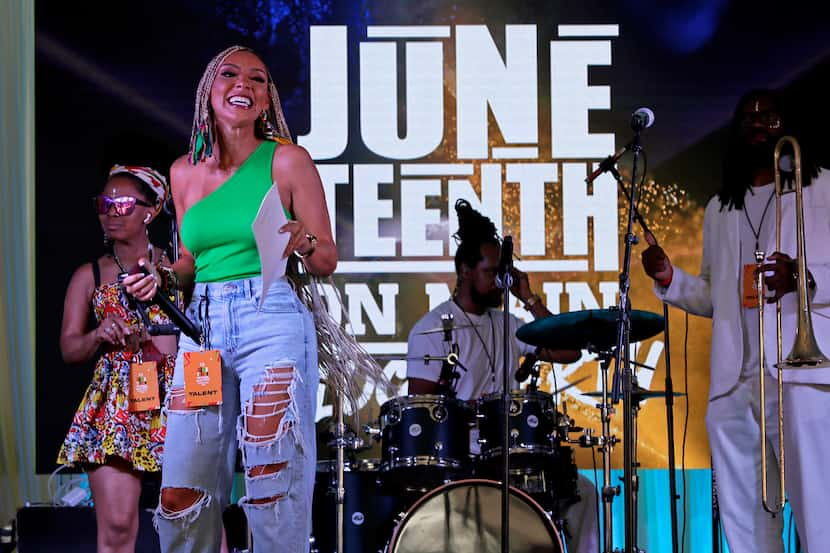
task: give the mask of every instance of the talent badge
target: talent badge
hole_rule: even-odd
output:
[[[184,361],[185,390],[186,406],[191,407],[198,407],[222,404],[221,365],[220,351],[216,350],[203,351],[185,352],[183,357]]]
[[[757,279],[757,274],[758,264],[744,264],[743,269],[742,305],[745,308],[758,308],[759,294]]]
[[[130,368],[130,383],[128,397],[128,410],[131,412],[140,412],[160,409],[158,374],[158,370],[156,361],[148,361],[140,363],[131,363]]]

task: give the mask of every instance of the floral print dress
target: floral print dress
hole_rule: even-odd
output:
[[[160,399],[162,406],[171,382],[176,354],[160,354],[148,340],[134,351],[127,347],[106,344],[100,349],[92,380],[76,412],[57,459],[58,464],[104,464],[108,457],[119,457],[132,464],[134,469],[147,472],[160,471],[165,437],[165,415],[161,409],[130,413],[128,406],[128,393],[131,363],[157,358]],[[97,285],[93,293],[92,302],[97,323],[112,314],[124,319],[135,336],[143,335],[144,322],[136,311],[129,309],[126,296],[117,282]],[[149,309],[149,321],[154,324],[169,324],[169,320],[156,304]]]

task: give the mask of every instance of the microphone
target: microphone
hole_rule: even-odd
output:
[[[448,343],[452,341],[452,337],[453,323],[454,318],[451,313],[441,314],[441,323],[443,336],[443,340]]]
[[[509,281],[510,279],[505,277],[512,266],[513,256],[513,237],[508,235],[503,238],[502,242],[499,262],[497,270],[497,274],[499,279],[499,287],[504,288],[510,286]],[[506,286],[502,285],[506,283]]]
[[[621,148],[615,153],[607,157],[599,164],[598,168],[591,173],[584,181],[589,184],[602,174],[610,170],[623,155],[632,147],[632,143],[630,142]]]
[[[450,354],[442,360],[442,367],[437,384],[438,386],[438,393],[441,395],[446,395],[451,397],[455,397],[456,393],[454,389],[453,382],[458,376],[454,369],[454,366],[458,358],[455,344],[453,344]]]
[[[199,343],[202,336],[201,329],[186,316],[157,286],[156,295],[147,303],[156,303],[168,316],[175,325],[186,335],[191,338],[194,342]],[[145,266],[141,265],[138,269],[145,275],[150,275],[149,271]]]
[[[528,378],[532,372],[535,364],[537,362],[540,348],[537,348],[534,352],[526,354],[523,361],[515,374],[515,378],[518,382],[522,382]]]
[[[632,113],[631,120],[631,126],[634,131],[637,132],[650,127],[654,124],[655,118],[654,112],[649,107],[639,107]]]

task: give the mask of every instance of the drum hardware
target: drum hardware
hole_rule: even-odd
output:
[[[335,499],[335,553],[344,553],[344,520],[345,498],[345,452],[347,445],[345,438],[344,408],[343,393],[338,390],[335,393],[335,403],[334,408],[336,417],[334,437],[333,442],[336,453],[336,476],[334,493]]]
[[[497,269],[496,280],[497,286],[503,290],[502,303],[502,322],[503,326],[502,343],[503,356],[502,360],[501,419],[501,442],[505,450],[501,456],[501,472],[500,476],[501,484],[501,553],[510,553],[510,488],[509,484],[510,472],[510,420],[511,388],[510,384],[511,362],[511,350],[510,345],[512,340],[509,323],[510,289],[514,283],[511,271],[513,267],[513,241],[512,236],[504,236],[500,248],[500,257]]]
[[[679,549],[679,537],[677,503],[680,498],[676,489],[676,464],[674,446],[674,427],[673,404],[674,395],[671,367],[671,346],[670,341],[668,303],[663,302],[662,307],[664,324],[663,329],[665,372],[665,389],[664,394],[666,410],[667,432],[667,455],[669,476],[669,493],[671,518],[672,552],[677,553]],[[642,229],[646,240],[649,245],[658,245],[656,238],[639,212],[622,179],[616,168],[612,167],[610,171],[629,204],[629,210]],[[629,364],[654,371],[654,368],[638,363],[631,359],[628,359]]]
[[[613,411],[612,405],[618,403],[622,392],[623,404],[623,428],[625,540],[625,553],[634,553],[640,550],[637,546],[635,502],[636,487],[635,464],[635,404],[632,400],[633,373],[630,355],[630,344],[653,336],[665,329],[665,318],[658,315],[630,309],[630,271],[632,248],[639,240],[633,232],[638,196],[638,187],[641,176],[638,172],[638,164],[642,150],[640,133],[654,123],[654,116],[652,110],[642,107],[632,114],[631,125],[634,136],[621,153],[628,149],[633,153],[631,184],[631,193],[627,195],[628,205],[622,269],[619,278],[619,305],[617,309],[556,315],[564,322],[568,318],[573,319],[573,331],[564,330],[562,334],[569,334],[567,343],[572,349],[577,342],[603,353],[599,358],[602,378],[602,400],[599,406],[602,420],[603,486],[602,495],[604,502],[604,553],[613,552],[612,533],[611,501],[618,492],[610,483],[610,454],[616,440],[610,436],[610,418]],[[554,347],[557,341],[562,342],[564,337],[541,331],[545,326],[545,319],[523,326],[520,331],[537,323],[544,323],[525,331],[530,339],[519,338],[531,344]],[[598,170],[585,179],[590,182],[603,172],[611,171],[622,186],[622,181],[614,167],[619,155],[609,157]],[[615,362],[612,393],[609,398],[608,371],[612,357]]]

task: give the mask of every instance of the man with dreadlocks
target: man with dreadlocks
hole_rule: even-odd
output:
[[[783,355],[790,351],[795,335],[797,304],[795,289],[796,222],[794,193],[782,197],[781,252],[775,252],[774,166],[773,150],[779,138],[787,133],[797,136],[802,150],[809,295],[817,340],[826,354],[830,345],[830,172],[821,170],[811,133],[801,132],[777,92],[758,89],[745,95],[738,103],[732,121],[730,146],[725,159],[723,187],[705,208],[702,265],[699,277],[672,265],[664,251],[653,244],[642,253],[643,268],[656,282],[656,295],[674,306],[713,319],[709,403],[706,419],[722,521],[731,553],[783,552],[783,516],[766,514],[761,504],[761,446],[770,450],[769,490],[779,490],[777,462],[778,447],[776,382],[771,379],[766,396],[767,443],[761,445],[759,415],[760,345],[757,300],[754,283],[756,251],[766,251],[765,282],[770,294],[767,304],[780,300],[783,314]],[[798,372],[785,370],[784,386],[786,487],[805,552],[827,551],[830,529],[826,518],[830,510],[830,472],[825,469],[830,455],[830,380],[826,371],[805,369]],[[767,373],[777,379],[775,308],[765,309],[765,365]]]
[[[261,58],[247,48],[233,47],[218,54],[209,64],[199,84],[189,154],[178,159],[171,168],[171,184],[184,249],[174,268],[180,287],[196,283],[188,315],[200,323],[205,340],[201,344],[182,336],[167,407],[168,423],[160,505],[155,519],[164,553],[211,553],[219,550],[222,508],[228,502],[237,444],[242,451],[247,494],[242,500],[257,552],[308,552],[316,458],[315,411],[319,377],[316,334],[312,316],[286,278],[278,278],[267,291],[263,290],[260,259],[251,226],[265,195],[275,184],[288,222],[279,231],[291,234],[283,256],[295,254],[310,274],[325,277],[334,271],[337,261],[322,184],[312,159],[303,148],[291,144],[275,85]],[[222,403],[193,406],[192,379],[207,380],[211,374],[219,374]],[[136,275],[125,280],[129,291],[141,300],[153,297],[157,284],[156,275],[141,278]]]
[[[487,394],[501,391],[503,379],[503,313],[498,308],[502,305],[503,291],[495,285],[501,246],[496,229],[492,221],[475,210],[466,200],[459,199],[454,207],[458,217],[457,248],[455,259],[457,282],[453,297],[430,311],[415,324],[409,335],[407,371],[409,394],[439,394],[440,363],[422,361],[424,355],[437,356],[448,355],[448,347],[440,333],[422,334],[426,330],[442,326],[442,315],[451,314],[456,325],[466,328],[454,332],[453,337],[459,348],[459,360],[467,370],[462,371],[455,387],[456,397],[462,400],[476,400]],[[575,483],[582,499],[566,511],[569,551],[576,553],[594,553],[597,548],[596,489],[588,480],[580,475]],[[538,296],[532,292],[527,275],[514,268],[512,272],[513,284],[510,291],[536,319],[552,315]],[[511,314],[509,321],[511,372],[516,373],[520,356],[534,352],[535,348],[516,339],[515,332],[523,323]],[[538,356],[544,360],[565,363],[577,361],[580,351],[543,349]],[[512,377],[511,382],[518,384]]]

